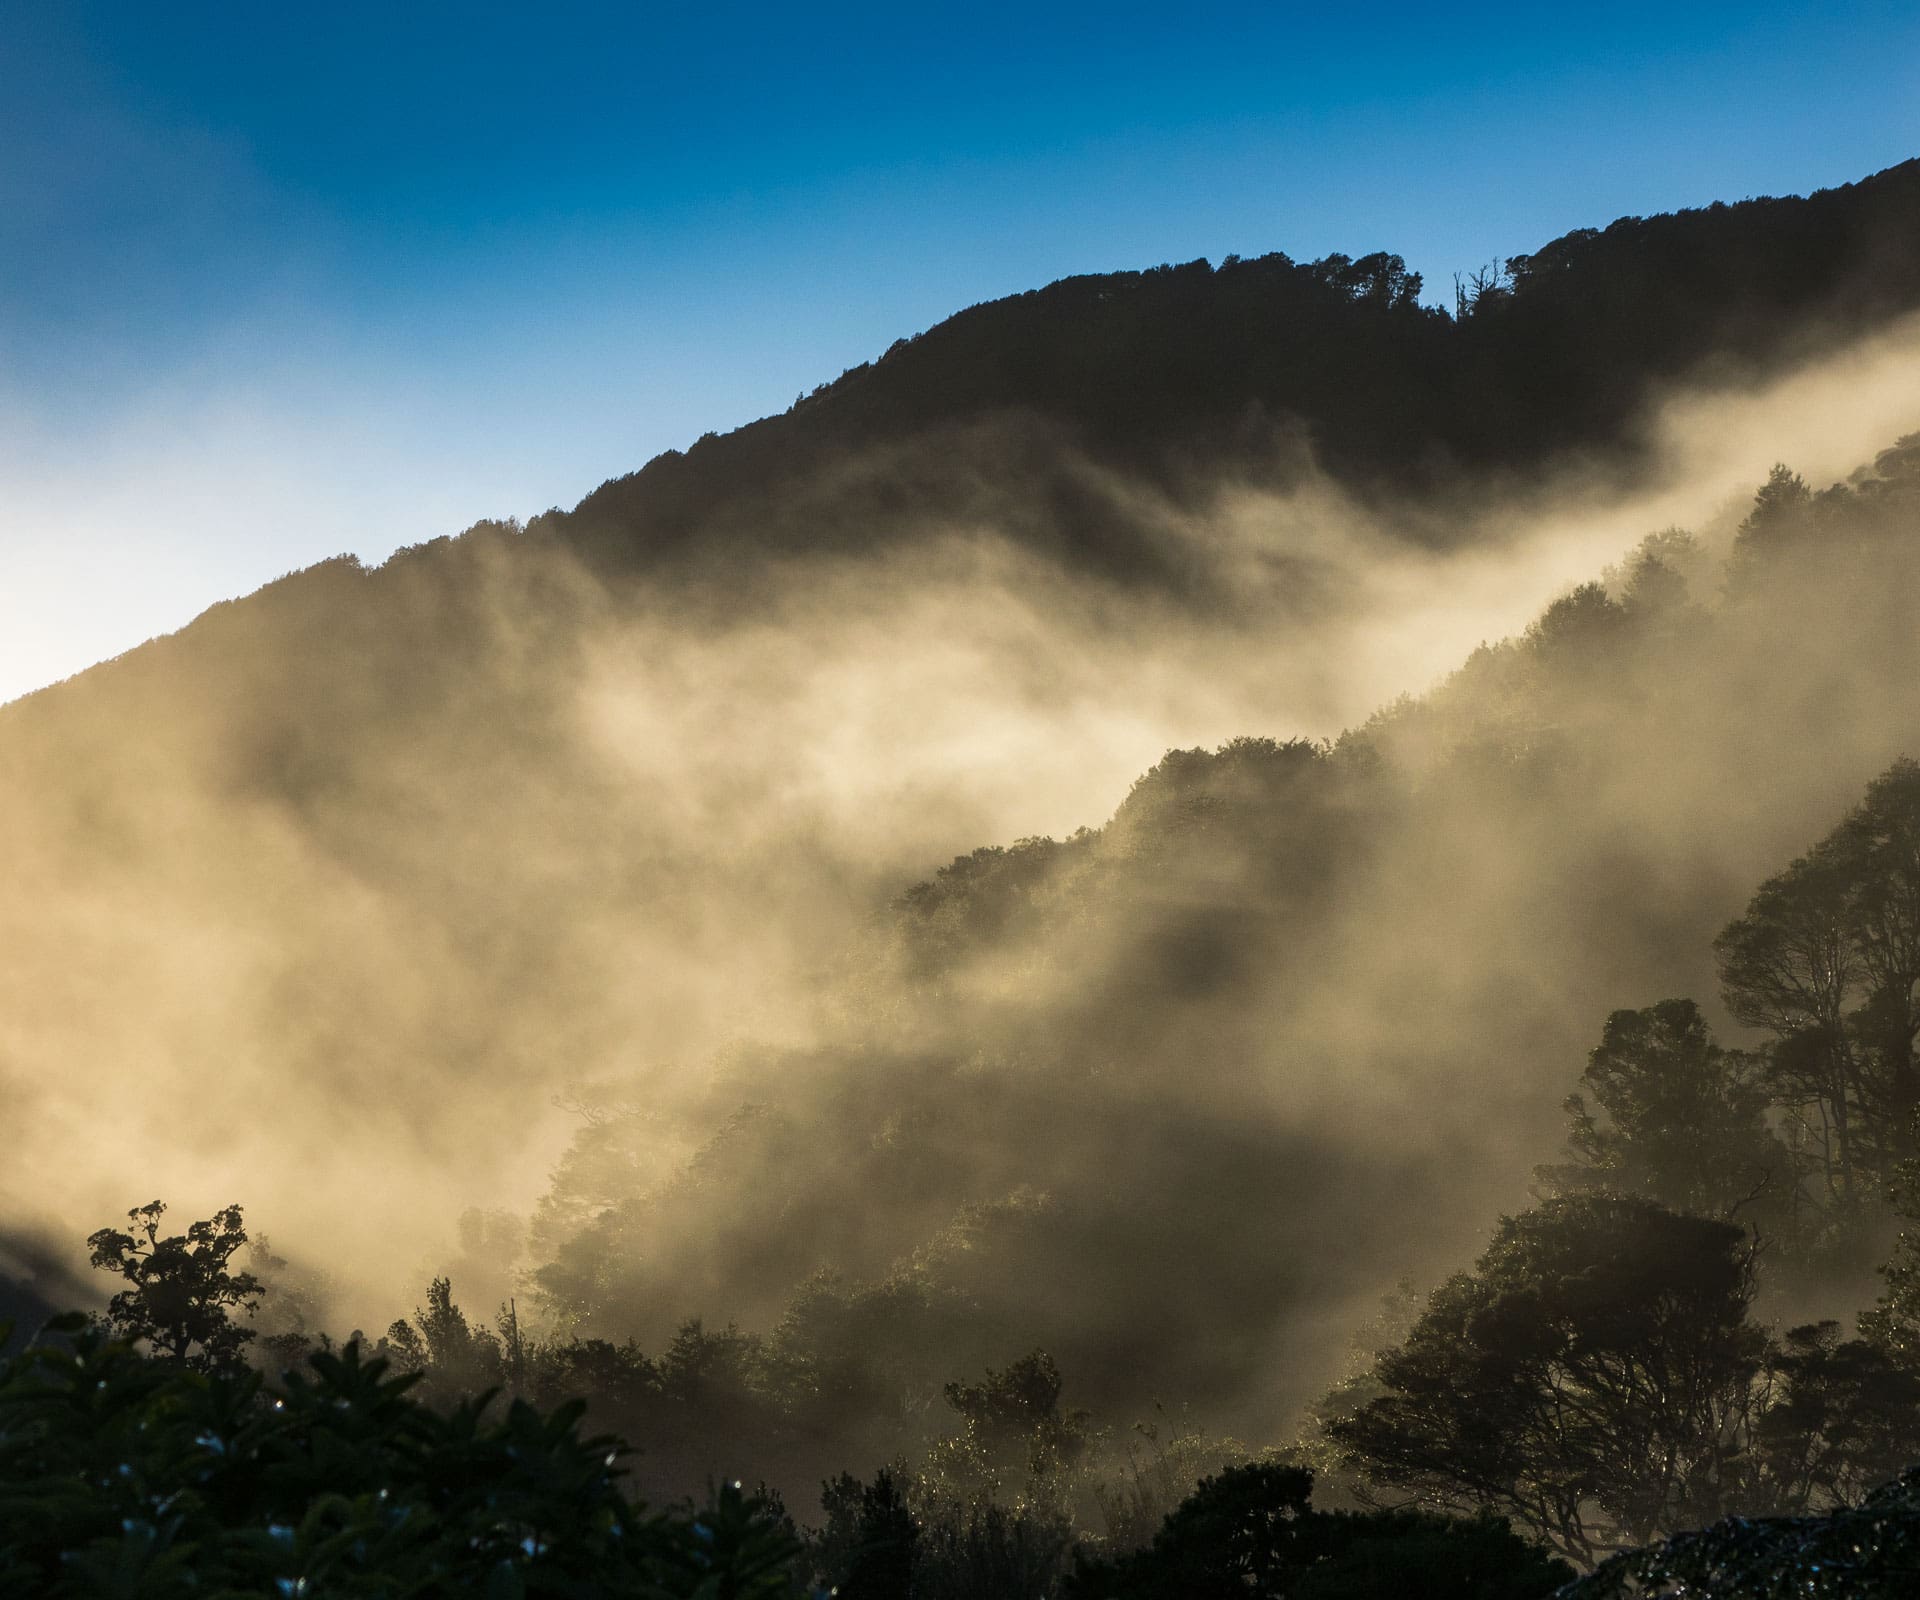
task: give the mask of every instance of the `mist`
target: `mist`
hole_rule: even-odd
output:
[[[7,858],[0,875],[0,1103],[17,1133],[0,1218],[67,1244],[157,1194],[193,1217],[235,1200],[278,1252],[324,1282],[333,1324],[383,1327],[444,1270],[481,1306],[515,1292],[563,1329],[661,1339],[686,1315],[766,1327],[817,1269],[859,1284],[912,1273],[960,1292],[979,1315],[938,1358],[1000,1361],[1040,1341],[1114,1407],[1181,1397],[1276,1434],[1338,1367],[1347,1331],[1396,1280],[1431,1280],[1473,1249],[1558,1145],[1561,1101],[1610,1008],[1715,991],[1708,942],[1758,880],[1827,828],[1869,776],[1920,740],[1892,685],[1909,647],[1859,619],[1843,583],[1797,595],[1790,634],[1731,619],[1724,662],[1671,681],[1686,630],[1636,663],[1512,668],[1519,638],[1554,600],[1602,573],[1623,593],[1638,540],[1673,525],[1702,536],[1692,598],[1713,609],[1732,532],[1775,460],[1824,486],[1920,426],[1913,319],[1756,389],[1677,388],[1646,414],[1652,466],[1632,482],[1570,459],[1548,485],[1469,482],[1440,502],[1361,501],[1304,458],[1285,491],[1227,478],[1176,496],[1054,440],[1045,446],[1131,555],[1122,568],[1084,559],[1084,532],[908,507],[884,541],[833,528],[817,553],[715,549],[612,578],[541,529],[493,523],[366,568],[348,558],[300,573],[63,686],[0,709]],[[1034,439],[1017,420],[822,466],[843,483],[962,471],[1018,483]],[[621,1126],[624,1193],[550,1181],[578,1132]],[[607,1252],[591,1301],[526,1275],[566,1247]],[[1246,735],[1283,742],[1233,759],[1170,756]],[[955,856],[1050,837],[975,863],[908,893]],[[459,1220],[476,1209],[535,1223],[486,1231]],[[1515,767],[1474,756],[1502,739]],[[1013,887],[975,904],[974,879]]]

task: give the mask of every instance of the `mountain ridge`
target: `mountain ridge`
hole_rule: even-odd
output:
[[[566,552],[609,581],[626,580],[660,562],[729,585],[765,557],[855,554],[938,527],[994,525],[1050,560],[1132,586],[1189,582],[1157,523],[1189,511],[1223,480],[1282,488],[1320,471],[1349,495],[1403,512],[1422,495],[1444,499],[1468,481],[1541,480],[1573,457],[1629,476],[1646,462],[1635,424],[1658,389],[1684,379],[1748,382],[1920,306],[1920,157],[1854,182],[1801,197],[1747,199],[1575,230],[1509,262],[1450,313],[1418,304],[1420,278],[1389,252],[1298,263],[1283,254],[1067,277],[1042,287],[965,308],[817,388],[786,411],[667,452],[524,524],[491,520],[402,549],[364,572],[448,562],[453,546],[509,542]],[[293,571],[246,595],[216,602],[167,638],[194,636],[213,615],[362,564],[346,555]],[[11,703],[32,700],[147,648],[142,643]],[[1432,523],[1414,513],[1396,524],[1414,542],[1432,537]]]

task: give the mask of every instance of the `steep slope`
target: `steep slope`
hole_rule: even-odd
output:
[[[974,868],[980,896],[925,891],[900,929],[874,920],[930,859],[1102,813],[1169,742],[1305,729],[1306,672],[1348,678],[1365,630],[1392,618],[1352,602],[1393,549],[1489,545],[1514,520],[1487,477],[1528,477],[1540,505],[1569,453],[1632,466],[1641,402],[1686,372],[1749,378],[1874,327],[1920,300],[1914,164],[1844,191],[1627,223],[1548,246],[1457,323],[1420,308],[1394,262],[1243,263],[1076,281],[961,315],[775,420],[661,461],[526,529],[489,524],[367,570],[345,558],[296,575],[0,714],[0,1105],[20,1141],[0,1195],[8,1214],[96,1225],[158,1192],[188,1211],[244,1199],[282,1247],[326,1262],[353,1317],[391,1314],[395,1284],[438,1262],[462,1206],[531,1207],[572,1128],[550,1103],[580,1079],[641,1078],[647,1135],[619,1154],[623,1206],[671,1185],[655,1242],[603,1267],[651,1317],[771,1313],[813,1265],[881,1275],[903,1250],[963,1262],[974,1225],[1050,1228],[1022,1188],[1065,1192],[1017,1133],[1063,1122],[1078,1177],[1105,1184],[1121,1149],[1141,1163],[1127,1208],[1081,1204],[1084,1249],[1040,1248],[1049,1271],[1085,1264],[1061,1320],[1115,1346],[1138,1287],[1102,1275],[1134,1229],[1149,1269],[1182,1257],[1194,1174],[1236,1174],[1259,1219],[1235,1260],[1196,1254],[1135,1353],[1165,1350],[1232,1303],[1263,1309],[1180,1378],[1199,1395],[1262,1375],[1396,1259],[1385,1202],[1371,1246],[1332,1263],[1288,1247],[1323,1225],[1318,1198],[1412,1195],[1413,1254],[1454,1240],[1512,1180],[1487,1147],[1543,1129],[1562,1086],[1552,1067],[1609,1004],[1631,1002],[1754,872],[1906,738],[1899,644],[1818,668],[1874,712],[1843,726],[1792,695],[1730,742],[1775,660],[1755,650],[1661,662],[1712,686],[1662,744],[1688,802],[1645,854],[1648,795],[1618,718],[1562,765],[1540,704],[1511,750],[1470,717],[1455,787],[1367,778],[1360,745],[1336,762],[1291,745],[1165,766],[1102,834]],[[841,1139],[925,1177],[897,1232],[867,1232]],[[1420,1146],[1373,1149],[1343,1096],[1359,1083],[1381,1118],[1422,1118]],[[815,1137],[754,1114],[770,1074],[839,1132]],[[1698,802],[1730,770],[1744,800],[1732,826]],[[777,1224],[713,1202],[763,1192],[779,1172]],[[1336,1161],[1312,1126],[1302,1076],[1330,1100]],[[909,1085],[891,1131],[854,1114]],[[1414,566],[1410,583],[1442,588],[1458,568]],[[896,967],[870,947],[897,937],[914,954]]]
[[[666,1478],[752,1458],[798,1484],[863,1451],[883,1460],[912,1406],[945,1378],[1044,1347],[1073,1378],[1075,1399],[1112,1418],[1180,1398],[1218,1426],[1280,1435],[1338,1368],[1340,1341],[1403,1276],[1429,1281],[1473,1254],[1494,1216],[1525,1206],[1533,1167],[1559,1153],[1565,1098],[1609,1012],[1690,993],[1719,1016],[1711,940],[1757,886],[1836,824],[1874,776],[1919,747],[1920,435],[1815,496],[1782,473],[1754,503],[1727,565],[1675,534],[1656,535],[1613,579],[1557,601],[1523,636],[1483,649],[1433,695],[1392,708],[1331,747],[1253,739],[1167,755],[1098,831],[974,851],[910,891],[834,983],[846,1012],[807,1052],[743,1051],[721,1065],[679,1124],[685,1151],[664,1161],[654,1135],[667,1091],[651,1074],[604,1086],[534,1221],[535,1282],[563,1328],[663,1347],[685,1314],[765,1330],[778,1371],[832,1374],[825,1445],[767,1414],[683,1446]],[[1873,1247],[1790,1260],[1772,1237],[1768,1268],[1838,1318],[1871,1300]]]

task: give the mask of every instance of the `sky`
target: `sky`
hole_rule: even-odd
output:
[[[0,701],[73,673],[288,571],[347,550],[369,561],[489,516],[532,516],[699,436],[749,422],[964,306],[1079,273],[1238,254],[1398,251],[1445,304],[1454,274],[1618,216],[1841,184],[1920,153],[1920,8],[1906,4],[1644,6],[970,5],[359,4],[0,3]]]

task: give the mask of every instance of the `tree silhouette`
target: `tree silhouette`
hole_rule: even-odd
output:
[[[868,1485],[844,1473],[823,1487],[822,1505],[829,1518],[821,1536],[822,1554],[836,1578],[830,1592],[844,1600],[893,1600],[913,1593],[919,1530],[904,1496],[899,1478],[883,1468]]]
[[[1726,1002],[1739,1020],[1768,1029],[1771,1089],[1782,1106],[1808,1108],[1831,1198],[1846,1204],[1857,1200],[1863,1177],[1889,1182],[1896,1162],[1914,1153],[1915,1114],[1920,1113],[1920,1073],[1914,1058],[1920,1011],[1920,766],[1903,758],[1872,782],[1860,804],[1807,854],[1761,885],[1744,914],[1722,932],[1715,944]]]
[[[1813,1107],[1830,1200],[1850,1207],[1859,1187],[1854,1124],[1859,1103],[1858,1064],[1846,1024],[1848,1000],[1862,972],[1851,933],[1851,877],[1831,850],[1816,850],[1761,885],[1743,916],[1730,924],[1715,941],[1724,998],[1735,1018],[1773,1033],[1772,1070],[1774,1096],[1785,1104]]]
[[[1433,1506],[1504,1511],[1580,1563],[1722,1513],[1768,1354],[1764,1336],[1746,1320],[1753,1289],[1753,1249],[1739,1227],[1675,1214],[1648,1200],[1592,1194],[1562,1198],[1502,1223],[1473,1273],[1456,1275],[1436,1292],[1403,1346],[1382,1354],[1375,1372],[1385,1394],[1327,1429],[1377,1486],[1411,1493]]]
[[[1298,1467],[1253,1461],[1205,1479],[1169,1517],[1149,1548],[1114,1560],[1082,1559],[1064,1593],[1072,1600],[1340,1600],[1536,1600],[1573,1575],[1570,1567],[1516,1535],[1505,1522],[1488,1518],[1462,1520],[1415,1511],[1323,1512],[1310,1507],[1313,1473]]]
[[[1640,1010],[1618,1010],[1610,1015],[1581,1080],[1586,1092],[1568,1097],[1570,1164],[1538,1168],[1538,1181],[1555,1193],[1602,1190],[1642,1196],[1677,1210],[1732,1221],[1758,1202],[1776,1210],[1794,1182],[1790,1152],[1764,1125],[1769,1093],[1754,1059],[1719,1047],[1694,1001],[1674,998]]]
[[[168,1207],[157,1200],[128,1212],[129,1230],[100,1229],[89,1237],[90,1262],[95,1268],[119,1274],[129,1285],[111,1298],[105,1320],[116,1337],[145,1342],[158,1354],[206,1371],[236,1365],[255,1331],[233,1321],[234,1311],[255,1312],[263,1288],[252,1272],[231,1270],[230,1261],[247,1241],[240,1205],[233,1205],[191,1225],[185,1234],[162,1238],[159,1224]]]

